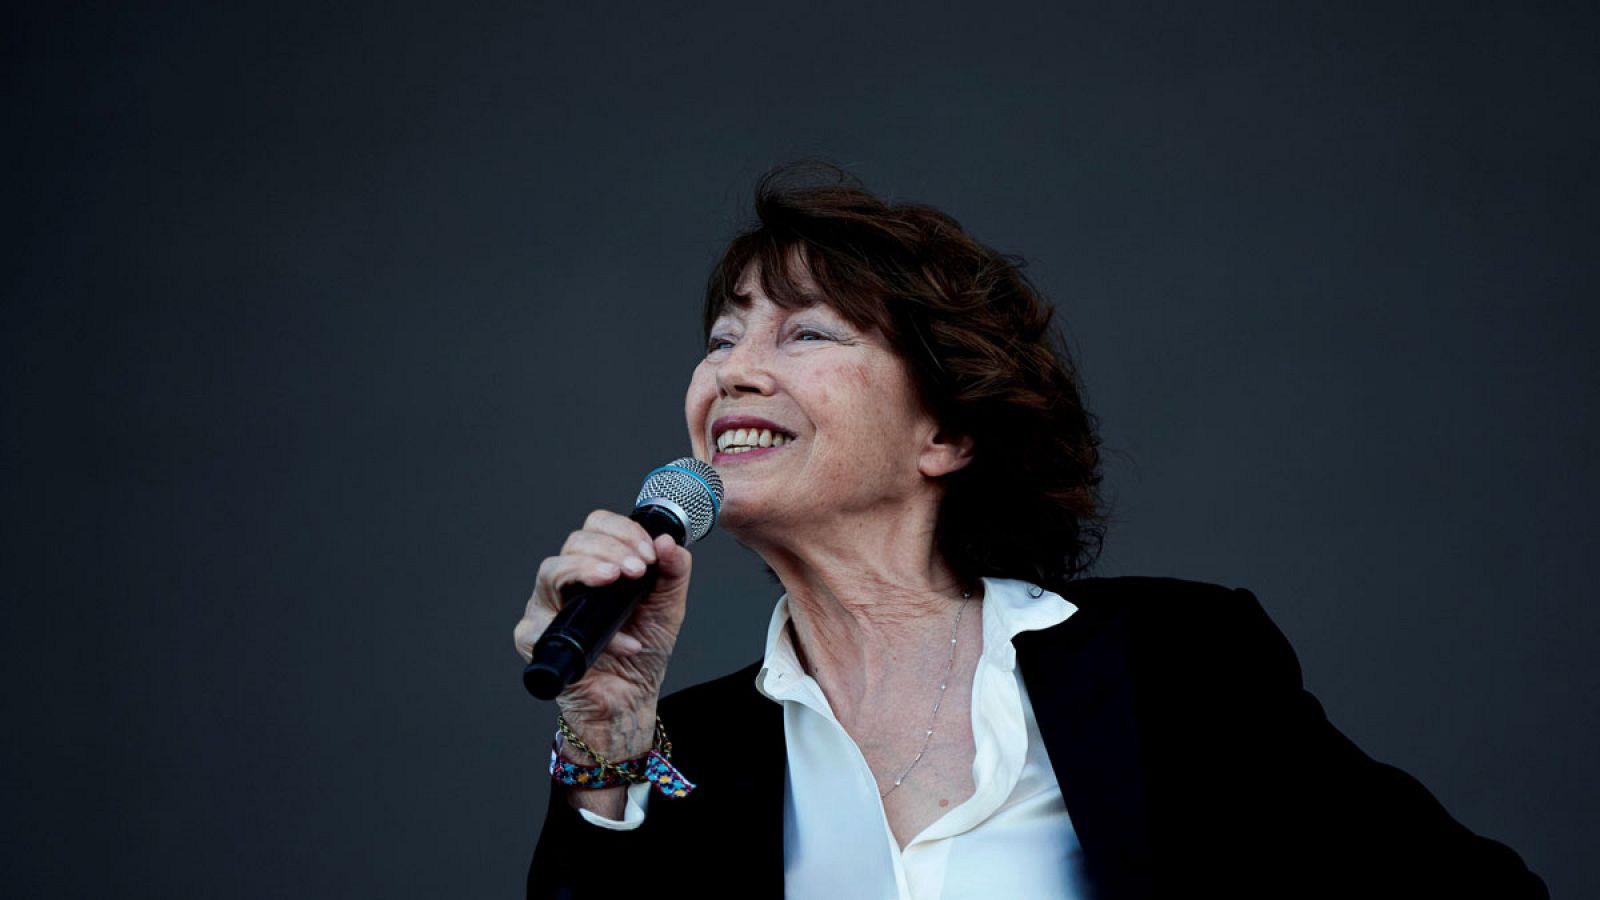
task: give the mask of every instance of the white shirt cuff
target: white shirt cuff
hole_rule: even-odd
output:
[[[643,824],[647,803],[652,787],[649,783],[629,784],[626,794],[626,801],[623,819],[619,821],[602,816],[587,809],[578,809],[581,816],[594,825],[611,830],[624,831],[634,830]]]

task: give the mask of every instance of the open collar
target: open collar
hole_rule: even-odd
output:
[[[1148,795],[1128,650],[1129,624],[1124,604],[1104,602],[1105,579],[1087,579],[1069,583],[1061,595],[1077,608],[1069,618],[1049,628],[1019,632],[1011,642],[1046,749],[1092,877],[1106,897],[1149,897],[1152,849]],[[781,764],[743,769],[733,792],[750,828],[767,836],[755,843],[771,849],[776,864],[781,862],[785,770]],[[774,761],[781,762],[784,743],[781,707],[756,689],[761,660],[738,673],[733,683],[740,685],[739,720],[751,746],[771,748]]]

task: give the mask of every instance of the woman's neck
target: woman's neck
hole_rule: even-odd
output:
[[[821,529],[797,539],[791,532],[781,544],[746,540],[772,568],[787,591],[794,641],[803,666],[819,682],[841,722],[850,722],[857,710],[871,709],[881,696],[902,696],[905,689],[928,684],[948,668],[951,657],[950,637],[962,599],[962,585],[934,548],[932,516],[903,514],[885,519],[881,528],[867,528],[856,518],[847,534]],[[974,638],[981,644],[981,616],[961,621],[962,640],[970,651]]]

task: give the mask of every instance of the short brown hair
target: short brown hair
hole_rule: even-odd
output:
[[[703,316],[705,333],[728,306],[746,303],[734,290],[748,265],[758,265],[763,292],[780,306],[792,309],[824,302],[857,327],[877,327],[906,364],[927,408],[945,429],[973,438],[973,461],[946,478],[935,538],[940,554],[969,588],[983,576],[1021,578],[1054,590],[1092,566],[1102,546],[1106,518],[1098,488],[1101,480],[1097,420],[1084,406],[1080,384],[1065,345],[1051,323],[1053,311],[1023,274],[1023,259],[1001,254],[972,239],[952,217],[927,205],[882,201],[836,165],[812,161],[782,165],[762,175],[755,191],[756,223],[733,240],[709,277]],[[816,286],[809,291],[793,267],[797,259]]]

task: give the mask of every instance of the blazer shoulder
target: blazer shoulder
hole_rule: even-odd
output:
[[[1124,613],[1142,618],[1151,616],[1188,618],[1195,615],[1208,616],[1233,609],[1260,610],[1260,604],[1249,590],[1209,582],[1165,576],[1117,576],[1081,578],[1067,583],[1061,596],[1078,607],[1112,613]]]
[[[1204,669],[1213,669],[1230,654],[1239,654],[1239,661],[1253,659],[1299,682],[1300,670],[1297,659],[1286,638],[1251,590],[1202,581],[1162,576],[1123,576],[1104,578],[1087,578],[1069,582],[1062,596],[1088,614],[1088,621],[1115,625],[1140,656],[1172,665],[1193,658],[1203,659]]]

